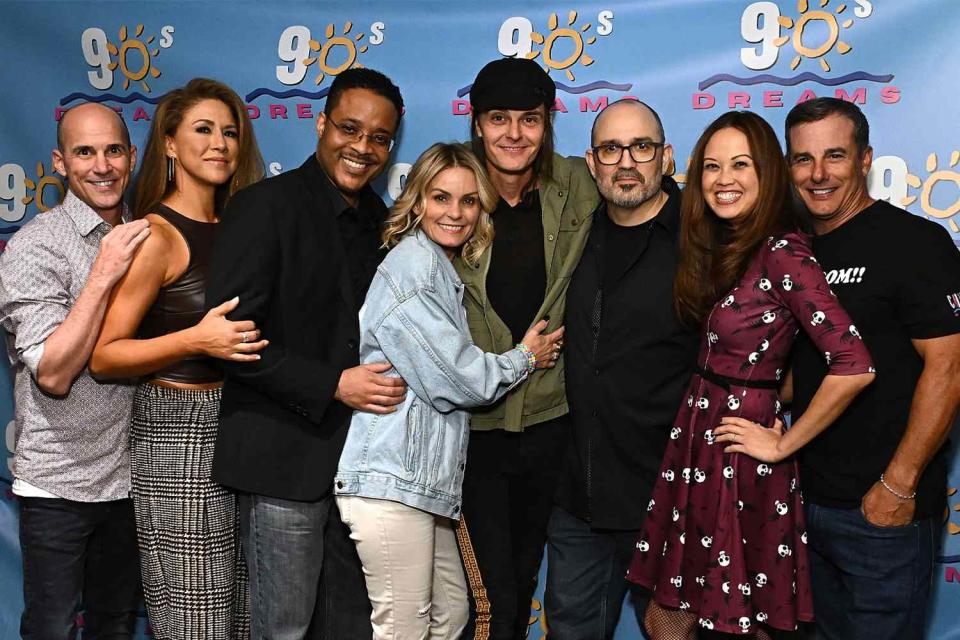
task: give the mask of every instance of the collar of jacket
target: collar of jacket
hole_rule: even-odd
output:
[[[459,288],[463,286],[460,278],[453,266],[453,262],[446,253],[443,248],[429,237],[422,227],[418,227],[412,233],[417,243],[422,246],[434,252],[437,258],[439,267],[448,272],[455,285]]]
[[[561,223],[561,215],[567,199],[570,195],[571,186],[572,166],[561,156],[554,154],[552,161],[552,178],[538,186],[543,221],[545,257],[549,275],[557,244],[550,238],[558,235]],[[470,280],[481,284],[485,282],[492,251],[486,250],[475,262],[467,262],[457,258],[458,267],[470,275]],[[592,217],[594,210],[577,211],[569,222],[571,227],[581,227]],[[484,290],[481,297],[486,297]]]
[[[317,159],[316,154],[311,154],[300,167],[307,188],[313,197],[314,201],[325,202],[334,216],[338,217],[349,211],[360,212],[359,219],[360,223],[369,228],[377,226],[378,222],[372,215],[385,206],[369,184],[365,185],[357,194],[358,206],[354,207],[346,201],[343,195],[324,170]]]

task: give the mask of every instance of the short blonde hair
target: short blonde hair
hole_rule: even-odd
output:
[[[490,215],[496,207],[499,197],[477,157],[464,145],[453,143],[436,143],[427,149],[416,161],[408,175],[403,191],[392,207],[384,225],[382,236],[384,246],[391,248],[397,244],[403,236],[416,230],[421,224],[423,206],[432,183],[441,172],[451,168],[465,168],[473,173],[477,183],[481,213],[471,236],[460,249],[463,260],[474,262],[492,242],[494,235],[493,223]]]

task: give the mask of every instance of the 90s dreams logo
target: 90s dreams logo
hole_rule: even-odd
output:
[[[64,111],[74,102],[110,102],[118,105],[131,104],[138,101],[156,105],[160,97],[148,95],[153,93],[153,87],[149,84],[163,75],[156,61],[163,50],[173,46],[175,29],[171,24],[160,27],[157,35],[148,32],[141,22],[132,27],[123,24],[118,30],[116,42],[109,40],[105,29],[99,26],[86,28],[81,34],[80,43],[84,59],[90,70],[86,71],[87,80],[91,87],[99,91],[119,90],[125,91],[132,90],[130,94],[106,93],[90,94],[79,92],[69,94],[60,100],[60,106],[55,113],[55,119],[59,119]],[[137,107],[132,116],[132,121],[149,120],[149,116],[143,107]],[[114,106],[117,111],[122,113],[122,107]]]
[[[60,177],[53,173],[48,174],[44,162],[38,161],[29,178],[23,165],[12,163],[7,163],[0,166],[0,220],[6,223],[14,223],[23,219],[29,205],[34,204],[37,211],[44,212],[60,203],[65,195],[65,187]],[[7,228],[0,226],[0,233],[13,233],[18,227]]]
[[[930,153],[926,158],[922,172],[911,173],[907,163],[903,158],[891,155],[876,157],[868,177],[870,194],[874,198],[886,200],[892,204],[913,210],[917,204],[921,212],[927,217],[944,223],[955,234],[960,234],[960,227],[955,219],[960,209],[960,151],[955,149],[941,159],[938,153]]]
[[[838,77],[828,76],[834,70],[830,60],[851,54],[857,24],[873,16],[874,8],[870,0],[855,0],[851,3],[835,0],[837,6],[831,6],[831,0],[795,0],[796,13],[781,10],[781,6],[793,5],[793,1],[776,3],[770,1],[754,2],[745,7],[740,19],[740,36],[749,45],[740,49],[740,61],[750,71],[764,71],[778,66],[801,72],[792,76],[769,73],[748,76],[720,73],[711,76],[698,83],[698,91],[692,95],[692,109],[710,109],[723,104],[729,109],[781,108],[820,96],[831,96],[863,104],[872,96],[878,96],[880,104],[894,104],[900,100],[900,89],[890,84],[893,74],[878,75],[864,71],[854,71]],[[762,86],[760,90],[737,89],[719,93],[714,87],[725,82],[743,87]],[[802,83],[814,83],[826,88],[815,90],[808,87],[786,96],[784,88],[795,87]]]
[[[291,25],[284,29],[279,36],[277,47],[280,63],[275,68],[276,78],[281,84],[295,88],[279,91],[269,88],[258,88],[251,91],[244,97],[247,102],[252,103],[263,95],[283,101],[290,98],[317,100],[325,98],[329,91],[329,85],[315,90],[308,90],[297,87],[305,82],[316,88],[350,68],[362,66],[362,57],[372,47],[381,45],[385,40],[386,23],[376,20],[362,29],[349,20],[342,24],[328,23],[322,31],[323,38],[315,38],[309,27],[302,25]],[[276,101],[263,106],[271,119],[310,119],[314,117],[313,106],[310,102],[299,102],[289,108],[287,103]],[[247,104],[248,112],[252,119],[260,118],[263,110],[259,105]]]
[[[592,99],[584,94],[597,90],[629,92],[633,84],[597,80],[578,85],[572,84],[595,62],[591,49],[601,38],[613,35],[615,14],[612,10],[601,10],[594,15],[582,16],[576,9],[564,14],[553,11],[546,20],[546,29],[537,30],[529,18],[521,16],[506,18],[498,30],[498,53],[508,57],[522,57],[535,60],[554,78],[558,92],[567,94],[572,97],[558,96],[553,109],[558,112],[566,113],[572,110],[583,112],[595,112],[605,107],[611,99],[605,94]],[[472,84],[457,90],[457,96],[451,103],[452,115],[467,115],[471,112],[469,100],[464,98],[470,91]]]

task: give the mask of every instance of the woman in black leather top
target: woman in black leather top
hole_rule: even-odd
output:
[[[239,545],[234,495],[210,480],[222,380],[215,358],[249,361],[260,357],[255,353],[267,345],[252,322],[226,320],[239,299],[227,301],[205,313],[205,286],[219,214],[231,194],[263,177],[263,164],[244,104],[232,90],[217,81],[199,78],[166,95],[156,110],[135,190],[135,215],[150,221],[151,233],[113,293],[89,367],[100,378],[142,378],[136,393],[131,430],[132,481],[144,592],[153,632],[159,638],[216,640],[249,637],[246,569]]]

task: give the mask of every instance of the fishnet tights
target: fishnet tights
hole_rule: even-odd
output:
[[[697,640],[697,615],[677,609],[663,607],[651,599],[646,610],[644,621],[644,625],[648,633],[653,640]],[[772,640],[770,635],[763,628],[757,627],[755,634],[756,640]]]

